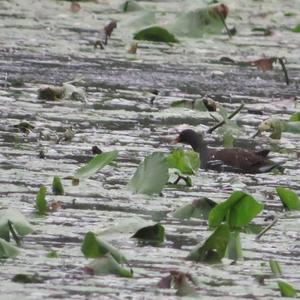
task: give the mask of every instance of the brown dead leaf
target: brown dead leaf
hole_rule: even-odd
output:
[[[136,54],[138,46],[138,43],[134,42],[131,44],[131,46],[128,51],[129,54]]]
[[[261,70],[265,72],[265,71],[272,70],[273,68],[273,63],[275,62],[274,58],[263,58],[253,61],[251,61],[250,64],[252,66],[256,66],[257,68],[257,69]]]
[[[51,212],[55,212],[61,209],[62,208],[61,206],[61,202],[59,201],[54,201],[50,204],[49,211]]]
[[[54,86],[48,85],[50,86],[42,86],[38,91],[38,98],[40,99],[53,101],[63,99],[65,95],[65,88],[60,86]]]
[[[218,5],[217,5],[213,8],[215,12],[225,20],[226,19],[229,12],[229,10],[228,6],[227,6],[224,4],[220,4]]]
[[[104,43],[106,46],[108,38],[110,38],[113,31],[117,26],[117,22],[118,21],[114,20],[112,21],[107,25],[104,27],[105,37],[105,41]]]
[[[70,6],[70,11],[73,13],[78,13],[80,11],[81,7],[79,3],[77,2],[72,2]]]

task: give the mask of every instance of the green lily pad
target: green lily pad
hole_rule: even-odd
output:
[[[220,262],[223,257],[225,256],[226,250],[230,236],[230,233],[228,225],[222,224],[208,237],[204,243],[200,243],[193,249],[191,251],[187,257],[187,259],[192,260],[199,262],[203,262],[212,263]]]
[[[209,215],[209,227],[215,227],[219,225],[223,222],[225,218],[228,223],[229,227],[234,230],[235,229],[240,228],[248,224],[257,214],[261,212],[263,208],[263,204],[258,202],[251,196],[241,191],[237,191],[232,193],[230,197],[225,201],[219,204],[212,209]]]
[[[300,112],[295,112],[297,113],[292,114],[290,118],[289,117],[289,121],[293,122],[297,122],[300,121]]]
[[[0,211],[0,238],[2,238],[9,242],[10,238],[10,228],[9,224],[11,224],[16,232],[18,234],[21,236],[25,236],[34,231],[32,227],[23,215],[16,209],[10,209],[12,208],[9,209]]]
[[[18,274],[14,276],[12,280],[13,282],[22,283],[26,284],[43,283],[45,280],[40,277],[37,273],[33,274]]]
[[[150,226],[144,227],[138,230],[132,237],[133,238],[135,238],[141,241],[152,243],[159,244],[163,243],[165,238],[165,230],[163,226],[161,224],[157,223],[157,224]]]
[[[129,1],[125,1],[121,6],[121,10],[124,12],[131,12],[143,10],[143,8],[140,4],[133,0],[127,0]]]
[[[167,182],[169,177],[167,161],[163,153],[156,152],[145,158],[143,162],[139,165],[134,175],[127,186],[129,190],[135,193],[148,194],[159,193],[163,188]]]
[[[74,177],[77,179],[81,179],[90,177],[92,175],[105,166],[111,163],[118,155],[118,151],[113,151],[107,152],[97,155],[93,158],[84,166],[78,169],[75,173]]]
[[[292,31],[296,33],[300,33],[300,24],[297,24],[293,29],[292,27]]]
[[[194,174],[197,172],[200,166],[200,162],[199,153],[192,151],[185,151],[182,149],[177,149],[172,152],[167,158],[167,163],[168,161],[169,168],[173,168],[177,169],[183,174],[190,174],[188,175]]]
[[[98,258],[103,256],[109,253],[118,263],[122,263],[127,261],[125,257],[120,252],[120,251],[105,241],[98,238],[96,236],[93,232],[88,232],[85,236],[81,249],[82,252],[86,258]]]
[[[46,199],[46,194],[47,190],[45,186],[41,186],[38,193],[36,197],[36,208],[39,215],[45,215],[48,210],[48,205]]]
[[[225,257],[226,257],[235,261],[244,259],[243,258],[241,245],[240,236],[240,232],[238,231],[232,231],[234,232],[230,232],[230,235],[228,243],[226,250]]]
[[[85,268],[85,270],[89,273],[93,275],[108,275],[113,274],[118,276],[131,278],[133,275],[132,271],[124,268],[117,262],[113,256],[108,253],[107,254],[100,258],[98,258],[90,262]]]
[[[274,260],[270,260],[269,263],[272,273],[276,276],[274,277],[278,277],[282,276],[282,271],[280,266],[278,262]]]
[[[198,218],[208,220],[209,212],[210,214],[211,209],[217,205],[217,203],[205,197],[202,197],[202,198],[195,200],[191,203],[177,209],[172,215],[174,218],[183,219]]]
[[[281,280],[278,281],[278,286],[280,290],[282,298],[283,297],[295,297],[297,296],[297,292],[295,288],[292,285],[285,281]]]
[[[134,34],[134,39],[139,40],[143,40],[157,42],[174,43],[178,43],[178,41],[173,34],[172,34],[167,30],[161,27],[157,26],[153,26],[141,30],[138,32]]]
[[[9,244],[7,241],[1,238],[0,239],[0,258],[12,258],[18,256],[20,253],[17,247],[14,246]]]
[[[289,189],[280,186],[276,188],[276,191],[279,196],[281,201],[282,201],[284,207],[288,210],[300,210],[300,201],[296,193]]]
[[[64,190],[61,180],[58,176],[54,176],[52,184],[52,190],[55,195],[62,195],[64,194]]]

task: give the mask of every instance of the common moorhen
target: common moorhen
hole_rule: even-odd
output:
[[[190,145],[194,151],[199,153],[201,162],[200,168],[205,169],[211,169],[219,171],[229,171],[243,173],[263,173],[272,170],[279,165],[266,159],[269,152],[269,150],[254,151],[241,148],[227,148],[219,150],[208,148],[206,142],[205,142],[201,133],[197,133],[191,129],[186,129],[181,132],[174,142],[175,143],[182,143]]]

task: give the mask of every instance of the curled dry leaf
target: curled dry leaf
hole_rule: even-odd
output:
[[[213,9],[214,11],[224,19],[226,19],[228,15],[229,11],[228,5],[227,7],[225,4],[220,4],[216,6]]]
[[[106,46],[108,38],[110,38],[113,31],[117,26],[117,22],[118,21],[114,20],[112,21],[107,25],[104,27],[105,37],[105,41],[104,43]]]
[[[97,154],[101,154],[103,151],[97,146],[92,146],[92,154],[95,154],[93,155]]]
[[[70,6],[70,10],[72,13],[76,13],[80,11],[81,7],[79,3],[77,2],[72,2]]]
[[[250,62],[251,67],[252,66],[256,66],[259,70],[265,71],[272,70],[273,68],[273,63],[277,60],[273,57],[271,58],[263,58],[253,61]]]
[[[129,54],[136,54],[138,46],[138,43],[134,42],[131,44],[131,46],[128,51]]]
[[[59,201],[55,201],[51,202],[49,209],[50,212],[55,212],[61,209],[62,208],[61,206],[61,202]]]

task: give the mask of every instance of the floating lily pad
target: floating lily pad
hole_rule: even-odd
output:
[[[187,258],[187,259],[196,261],[200,262],[215,263],[220,261],[225,256],[226,250],[230,236],[230,233],[228,225],[222,224],[208,237],[204,243],[200,243],[193,249],[192,249]]]
[[[134,34],[134,39],[139,40],[144,40],[156,42],[174,43],[178,43],[178,41],[173,34],[172,34],[167,30],[161,27],[157,26],[153,26],[141,30],[138,32]]]
[[[291,190],[287,188],[281,187],[280,186],[276,188],[277,194],[279,195],[280,199],[282,202],[284,207],[289,210],[300,210],[300,201],[296,193]]]
[[[107,152],[97,155],[93,158],[84,166],[78,169],[75,173],[74,178],[78,179],[82,179],[87,178],[94,174],[105,166],[111,163],[118,155],[118,151],[114,150],[114,151]]]
[[[282,298],[283,297],[295,297],[297,296],[297,292],[295,288],[292,285],[285,281],[281,280],[278,281],[278,286],[280,290]]]
[[[167,161],[170,169],[171,168],[175,168],[179,170],[182,174],[190,174],[188,175],[194,174],[197,172],[200,166],[200,162],[199,153],[192,151],[185,151],[182,149],[178,149],[173,151],[172,152],[167,158]]]
[[[52,184],[52,190],[55,195],[62,195],[64,194],[64,190],[61,180],[58,176],[54,176]]]
[[[157,223],[157,224],[150,226],[144,227],[138,230],[132,237],[144,242],[147,242],[156,244],[160,244],[164,242],[165,236],[165,230],[163,226],[161,224]]]
[[[163,153],[156,152],[145,158],[143,162],[139,165],[134,175],[130,181],[128,185],[128,189],[135,193],[148,194],[159,193],[163,188],[167,182],[169,177],[167,161]]]
[[[195,200],[191,203],[177,209],[172,215],[174,218],[183,219],[198,218],[208,220],[209,212],[210,214],[211,209],[217,205],[217,203],[205,197]]]
[[[44,278],[43,280],[39,275],[35,273],[36,274],[18,274],[13,277],[12,281],[14,282],[27,284],[42,283],[44,282]]]
[[[103,256],[109,253],[118,263],[122,263],[127,261],[125,257],[120,253],[120,251],[105,241],[101,239],[96,237],[96,235],[92,232],[88,232],[85,236],[81,249],[82,253],[84,254],[86,258],[98,258]]]
[[[121,10],[124,12],[131,12],[143,10],[143,7],[137,2],[133,0],[127,0],[129,1],[125,1],[121,6]]]
[[[12,245],[11,245],[5,240],[1,238],[0,239],[0,258],[12,258],[18,256],[20,252],[19,252],[18,248]]]
[[[230,197],[225,201],[219,204],[212,209],[209,215],[209,227],[215,227],[219,225],[226,219],[230,228],[235,229],[240,228],[248,224],[257,214],[261,212],[263,208],[263,204],[258,202],[251,196],[241,191],[237,191],[232,193]]]
[[[32,227],[23,215],[16,209],[10,209],[12,208],[9,209],[0,211],[0,238],[2,238],[9,242],[10,238],[10,224],[12,225],[15,232],[22,237],[27,235],[33,231]]]
[[[292,114],[290,118],[289,117],[289,121],[293,122],[297,122],[300,121],[300,112],[295,112],[297,113]]]
[[[300,24],[297,24],[293,29],[292,27],[292,31],[296,33],[300,33]]]
[[[234,232],[230,232],[230,235],[228,243],[226,250],[225,257],[226,257],[235,261],[244,259],[243,258],[241,245],[240,236],[240,232],[238,231],[232,231]]]
[[[108,275],[112,274],[123,277],[127,277],[129,278],[133,277],[133,272],[122,267],[115,259],[112,255],[108,254],[106,254],[106,255],[100,258],[98,258],[90,262],[85,268],[86,272],[87,272],[93,275]]]
[[[46,194],[47,190],[45,186],[41,186],[38,193],[36,197],[36,208],[39,215],[45,215],[48,210],[48,205],[46,199]]]

